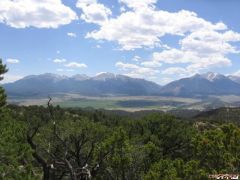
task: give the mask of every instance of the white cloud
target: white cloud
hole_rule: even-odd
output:
[[[158,52],[153,53],[153,62],[159,62],[169,64],[187,64],[185,65],[194,64],[198,64],[199,66],[206,67],[209,65],[213,66],[215,65],[217,66],[224,65],[222,66],[231,65],[231,60],[225,57],[224,54],[218,53],[210,53],[206,54],[196,50],[187,50],[169,49],[171,50],[166,50],[158,53]]]
[[[65,59],[59,59],[57,58],[52,61],[55,63],[60,63],[58,64],[63,63],[67,62],[67,60]]]
[[[165,78],[161,78],[159,82],[160,84],[164,85],[169,83],[173,81],[173,79],[171,78],[166,78],[168,77]]]
[[[97,3],[97,1],[93,0],[78,0],[76,6],[82,10],[81,19],[87,22],[88,23],[93,23],[101,25],[108,21],[109,16],[112,15],[112,11],[108,8],[103,5],[104,4]]]
[[[87,33],[86,38],[92,38],[96,40],[100,40],[115,41],[120,45],[123,50],[133,50],[137,48],[144,48],[142,47],[151,48],[160,46],[164,47],[168,47],[166,45],[161,43],[161,37],[162,37],[168,34],[170,35],[185,36],[186,34],[200,30],[210,30],[214,31],[227,29],[226,25],[221,22],[215,24],[198,17],[196,13],[189,11],[183,10],[174,13],[166,11],[161,10],[157,10],[152,5],[155,1],[149,1],[151,6],[149,6],[148,2],[144,8],[138,8],[131,11],[127,11],[122,13],[115,18],[110,18],[102,24],[100,24],[100,28],[91,32]],[[147,0],[142,1],[132,0],[136,4],[146,4]],[[131,1],[124,0],[125,3],[132,4]],[[132,5],[137,6],[139,5]]]
[[[231,65],[231,61],[225,57],[216,55],[216,56],[204,58],[195,57],[195,58],[199,58],[198,61],[190,63],[191,64],[186,65],[183,67],[171,67],[166,69],[162,71],[162,74],[167,75],[178,75],[178,77],[181,76],[190,76],[194,74],[198,73],[204,70],[208,70],[215,67],[222,67],[229,66]]]
[[[70,32],[69,32],[66,34],[70,37],[73,37],[74,38],[78,36],[74,33]]]
[[[4,75],[4,79],[1,81],[0,82],[1,83],[7,83],[14,82],[18,80],[23,78],[24,77],[19,75],[9,74],[8,73]]]
[[[97,3],[97,0],[78,0],[77,4],[75,5],[78,7],[80,7],[93,4]]]
[[[182,76],[186,74],[187,74],[187,72],[184,68],[178,67],[171,67],[169,68],[168,68],[163,71],[162,70],[162,74],[169,75],[177,75],[180,76],[178,75]]]
[[[119,2],[124,4],[130,8],[137,9],[143,8],[147,7],[152,6],[158,1],[156,0],[119,0]]]
[[[184,69],[183,67],[179,68],[170,68],[165,70],[163,74],[173,74],[175,69],[175,72],[179,71],[180,74],[191,75],[195,73],[215,67],[221,67],[233,65],[232,64],[231,60],[226,56],[230,54],[239,53],[239,50],[231,44],[231,42],[240,41],[240,34],[231,31],[227,31],[222,33],[210,30],[200,31],[193,32],[188,35],[181,40],[180,41],[180,49],[171,49],[153,53],[153,58],[152,62],[159,62],[167,64],[184,64]]]
[[[87,65],[83,63],[74,62],[70,62],[68,63],[65,62],[68,62],[69,61],[63,58],[61,59],[56,58],[58,59],[54,59],[53,62],[58,64],[62,64],[63,64],[64,65],[62,66],[69,68],[68,69],[64,68],[60,68],[56,70],[60,72],[62,71],[66,71],[70,72],[74,70],[70,68],[87,68]],[[66,64],[65,64],[62,63],[65,63],[67,63]]]
[[[94,75],[97,76],[104,74],[107,74],[109,72],[99,72]]]
[[[56,28],[61,25],[65,25],[71,23],[72,21],[77,19],[76,13],[70,8],[66,6],[59,0],[13,0],[15,1],[9,0],[0,0],[0,22],[4,23],[12,27],[17,28],[35,27],[38,28]]]
[[[120,6],[120,12],[125,12],[126,10],[126,8],[122,6],[121,8]]]
[[[117,62],[116,65],[116,67],[120,68],[125,71],[125,70],[132,69],[137,69],[140,67],[134,64],[126,63],[124,63],[120,61],[121,62]]]
[[[136,55],[135,55],[132,60],[136,62],[139,62],[141,59],[141,57]]]
[[[18,59],[8,58],[7,60],[6,58],[6,62],[10,64],[16,64],[20,62]]]
[[[154,68],[160,67],[163,65],[159,62],[155,61],[145,61],[140,64],[145,67]]]
[[[195,12],[185,10],[181,10],[177,12],[170,12],[157,9],[156,4],[157,0],[119,0],[120,6],[120,15],[116,16],[111,16],[110,12],[106,17],[105,20],[100,23],[92,20],[81,18],[87,22],[94,23],[100,27],[86,34],[86,38],[91,38],[99,41],[103,40],[113,42],[117,42],[120,47],[119,50],[134,50],[138,48],[159,48],[163,49],[153,53],[151,60],[138,62],[140,61],[138,57],[132,59],[136,63],[125,63],[119,62],[115,65],[121,70],[135,76],[140,76],[140,72],[147,76],[147,73],[158,74],[161,66],[161,73],[165,75],[170,75],[177,74],[180,76],[186,76],[213,68],[220,67],[230,66],[233,64],[227,55],[239,53],[239,49],[235,47],[234,42],[240,42],[240,34],[231,30],[222,22],[211,22],[198,16]],[[167,35],[176,36],[179,38],[179,47],[170,47],[162,42],[162,37]],[[84,2],[89,6],[92,4],[98,4],[96,0],[89,2]],[[169,65],[174,66],[174,67],[169,68]],[[168,68],[162,69],[167,66]]]
[[[239,76],[240,78],[240,70],[239,70],[235,72],[230,75],[236,76]]]
[[[167,75],[171,75],[176,74],[179,76],[187,76],[195,74],[205,70],[208,70],[212,68],[219,67],[231,66],[232,64],[231,60],[228,57],[229,54],[239,53],[239,49],[238,49],[230,43],[240,41],[240,34],[229,30],[219,33],[221,32],[206,29],[192,32],[184,37],[179,42],[180,48],[178,49],[175,48],[164,50],[160,52],[154,52],[152,56],[152,60],[147,62],[154,67],[156,63],[167,64],[181,65],[181,67],[171,67],[166,69],[162,71],[162,74]]]
[[[87,68],[87,65],[83,63],[71,62],[67,64],[65,64],[65,67],[74,68]]]
[[[120,70],[125,72],[125,75],[132,76],[130,77],[140,78],[151,79],[155,78],[155,75],[160,72],[157,70],[153,70],[155,69],[140,66],[133,64],[128,63],[124,63],[120,61],[116,63],[115,66],[120,69]]]
[[[153,53],[151,60],[139,62],[140,59],[137,56],[132,59],[136,63],[125,63],[119,62],[115,64],[119,69],[130,74],[139,76],[142,71],[145,77],[146,73],[158,74],[161,66],[161,74],[168,75],[178,74],[182,76],[192,75],[192,74],[218,67],[232,66],[232,62],[227,55],[239,53],[239,49],[235,47],[234,42],[240,42],[240,34],[231,30],[222,22],[211,22],[200,17],[194,12],[186,10],[181,10],[177,12],[170,12],[157,9],[156,4],[157,0],[119,0],[120,6],[120,15],[117,16],[113,16],[109,13],[101,23],[84,18],[81,18],[87,22],[94,23],[100,27],[86,34],[86,38],[91,38],[100,41],[104,40],[113,42],[117,42],[121,50],[134,50],[138,48],[159,48],[163,49]],[[179,48],[170,47],[162,42],[161,38],[167,35],[177,36],[179,39]],[[91,5],[92,4],[98,4],[96,0],[85,2],[88,5],[81,4],[82,7]],[[174,67],[169,68],[169,65],[174,65]],[[162,69],[167,66],[168,68]]]
[[[231,31],[228,31],[221,33],[210,30],[209,31],[193,32],[186,36],[179,42],[181,48],[177,49],[175,48],[164,50],[160,52],[154,52],[152,55],[152,59],[148,61],[143,61],[140,65],[130,64],[125,64],[120,67],[124,70],[132,68],[138,69],[143,68],[149,68],[153,72],[158,70],[164,64],[169,65],[174,65],[176,66],[161,70],[161,74],[170,76],[175,75],[179,77],[189,76],[199,72],[208,70],[212,68],[221,67],[231,66],[232,64],[231,60],[227,56],[228,54],[237,53],[240,51],[230,44],[233,41],[237,41],[240,35]]]
[[[200,55],[205,55],[217,53],[225,54],[232,53],[236,53],[238,52],[235,47],[230,44],[230,42],[239,41],[240,41],[240,34],[238,33],[231,34],[232,31],[227,31],[223,33],[216,32],[216,31],[207,30],[203,31],[204,30],[201,31],[196,31],[187,36],[180,41],[180,45],[182,46],[182,50],[187,51],[197,52]]]
[[[188,63],[196,60],[195,59],[193,52],[188,52],[184,53],[183,51],[176,49],[172,48],[174,49],[166,50],[165,50],[161,52],[154,52],[153,55],[153,61],[155,62],[159,62],[171,64],[182,63]]]

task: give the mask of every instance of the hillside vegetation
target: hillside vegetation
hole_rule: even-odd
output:
[[[208,174],[213,173],[235,173],[239,172],[240,164],[240,129],[237,124],[206,121],[197,121],[176,119],[174,116],[162,113],[154,113],[141,118],[131,118],[128,116],[120,116],[100,111],[84,111],[80,109],[62,109],[59,107],[52,107],[46,108],[39,106],[22,107],[16,106],[10,106],[1,113],[1,121],[0,125],[1,139],[0,147],[1,153],[1,162],[0,169],[1,179],[83,179],[90,176],[94,179],[190,179],[194,180],[201,179],[207,179]]]
[[[6,98],[3,89],[0,89],[0,179],[36,180],[41,179],[47,180],[58,179],[87,180],[87,179],[108,180],[114,179],[125,180],[137,180],[141,179],[148,180],[201,180],[208,179],[208,174],[223,173],[238,173],[240,170],[240,128],[237,120],[219,121],[212,114],[210,119],[203,114],[191,119],[181,119],[169,114],[163,112],[143,114],[132,116],[127,113],[120,116],[117,112],[94,110],[70,109],[64,109],[57,106],[52,106],[50,97],[47,107],[39,106],[5,106]],[[7,68],[0,63],[0,74],[4,74]],[[233,112],[228,110],[229,115]]]

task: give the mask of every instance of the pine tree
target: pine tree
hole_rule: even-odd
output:
[[[0,110],[4,105],[5,107],[6,101],[6,95],[3,88],[1,86],[0,88]],[[0,81],[3,80],[3,76],[2,75],[6,73],[8,71],[6,67],[6,65],[3,65],[2,60],[1,58],[0,60]]]

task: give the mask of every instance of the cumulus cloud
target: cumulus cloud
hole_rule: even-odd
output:
[[[156,68],[161,66],[163,65],[159,62],[155,61],[145,61],[141,63],[142,66],[152,68]]]
[[[87,68],[87,65],[83,63],[71,62],[67,64],[65,64],[65,67],[72,68]]]
[[[161,78],[159,82],[160,82],[160,84],[164,85],[169,83],[173,81],[173,79],[172,78],[164,77],[165,78]]]
[[[126,63],[124,63],[120,61],[115,64],[116,66],[117,67],[118,67],[125,71],[131,69],[137,69],[140,67],[134,64]]]
[[[238,76],[240,77],[240,70],[239,70],[235,72],[234,72],[231,74],[229,75]]]
[[[0,82],[4,84],[5,83],[9,83],[14,82],[18,80],[23,78],[23,76],[11,74],[8,73],[4,75],[4,79]]]
[[[155,78],[156,74],[160,72],[157,70],[153,70],[155,69],[140,66],[133,64],[128,63],[124,63],[120,61],[116,63],[115,66],[126,73],[124,74],[126,75],[137,78],[142,78],[151,79]]]
[[[119,0],[119,2],[124,4],[130,8],[137,9],[148,7],[152,6],[153,8],[154,4],[158,1],[156,0]]]
[[[181,47],[178,49],[173,48],[171,49],[153,53],[153,58],[152,62],[158,62],[168,64],[184,64],[185,68],[170,68],[165,71],[164,70],[164,74],[173,74],[174,70],[177,74],[177,70],[182,74],[191,75],[200,71],[203,70],[215,67],[219,67],[230,66],[232,63],[228,56],[230,54],[239,53],[239,50],[231,44],[231,42],[240,41],[240,34],[232,31],[228,31],[221,33],[210,30],[207,31],[199,31],[193,32],[183,38],[179,43]]]
[[[231,65],[231,63],[230,59],[226,58],[223,54],[219,53],[212,53],[207,54],[203,53],[201,55],[201,52],[192,50],[190,51],[179,50],[175,49],[170,49],[172,50],[166,50],[161,52],[157,52],[153,53],[153,62],[160,62],[168,64],[202,64],[203,68],[204,66],[213,65]]]
[[[57,58],[52,61],[55,63],[60,63],[58,64],[63,63],[67,62],[67,60],[65,59],[59,59]]]
[[[85,22],[94,23],[99,27],[86,34],[86,38],[91,38],[99,41],[103,40],[113,42],[117,42],[121,50],[135,50],[139,48],[154,48],[155,51],[152,56],[148,61],[143,61],[139,62],[139,58],[133,58],[134,63],[126,63],[120,62],[116,63],[116,67],[123,71],[133,75],[140,76],[140,72],[154,74],[154,76],[160,72],[165,75],[170,75],[177,74],[182,76],[186,76],[213,68],[218,67],[230,66],[233,65],[228,55],[239,53],[240,51],[233,43],[240,42],[240,34],[231,30],[222,22],[211,22],[200,17],[194,12],[186,10],[182,10],[175,12],[170,12],[157,9],[157,0],[119,0],[120,6],[120,14],[116,16],[106,12],[102,22],[98,22],[90,18],[82,18]],[[162,37],[169,35],[179,38],[178,47],[170,47],[162,42]],[[83,9],[85,7],[94,4],[100,4],[95,0],[79,0],[78,7],[82,8],[83,16],[87,17]],[[157,48],[162,50],[156,51]]]
[[[65,25],[71,23],[72,21],[77,19],[76,13],[70,8],[64,5],[61,0],[40,0],[42,1],[36,0],[0,0],[0,22],[8,25],[15,28],[24,28],[28,27],[45,28],[56,28],[61,25]]]
[[[136,55],[132,58],[133,61],[138,62],[141,60],[141,57]]]
[[[6,59],[6,62],[10,64],[16,64],[20,62],[20,60],[11,58],[7,58],[9,59]]]
[[[74,33],[70,32],[69,32],[66,34],[70,37],[73,37],[74,38],[78,36]]]
[[[202,71],[217,67],[231,66],[232,64],[231,60],[228,57],[229,54],[239,53],[239,49],[238,49],[231,43],[240,41],[240,34],[236,32],[230,30],[226,30],[222,32],[215,31],[211,29],[207,29],[203,30],[197,30],[186,35],[179,41],[180,49],[173,48],[169,48],[165,50],[158,52],[154,52],[152,56],[152,60],[141,63],[145,66],[148,65],[147,67],[157,68],[158,64],[164,64],[173,65],[175,66],[166,69],[162,71],[162,74],[167,75],[189,76]],[[175,65],[181,65],[180,67]]]
[[[86,38],[92,38],[98,40],[104,40],[117,42],[123,50],[132,50],[145,47],[148,48],[152,48],[161,46],[166,48],[166,45],[161,43],[161,37],[167,35],[184,36],[189,33],[194,32],[198,30],[212,30],[214,31],[227,29],[227,26],[221,22],[216,23],[212,23],[201,18],[195,13],[190,11],[182,10],[178,12],[170,12],[161,10],[157,10],[153,5],[156,1],[150,0],[138,1],[132,0],[133,2],[125,0],[121,0],[127,5],[136,7],[140,6],[144,6],[144,8],[136,8],[132,10],[121,13],[120,15],[114,18],[109,18],[109,20],[104,23],[100,25],[99,29],[95,30],[91,32],[87,33]],[[135,2],[138,5],[134,5]]]
[[[240,34],[238,33],[234,33],[231,31],[227,31],[223,33],[221,33],[214,31],[210,30],[207,30],[203,31],[196,31],[187,36],[180,41],[180,45],[182,46],[182,50],[187,51],[192,51],[196,52],[201,55],[205,55],[217,53],[225,54],[232,53],[237,53],[238,51],[235,47],[230,44],[230,42],[240,41]]]
[[[181,76],[186,74],[187,73],[185,69],[180,67],[171,67],[169,68],[168,68],[162,71],[162,74],[169,75],[180,75]]]
[[[109,72],[102,71],[104,72],[99,72],[94,75],[97,76],[104,74],[107,74]]]
[[[79,68],[87,68],[87,65],[83,63],[73,62],[75,61],[69,62],[70,61],[63,58],[59,59],[60,58],[57,58],[53,60],[54,63],[59,64],[60,64],[64,67],[66,68],[60,68],[56,70],[60,72],[62,71],[66,71],[70,72],[74,70],[72,69]],[[65,63],[68,62],[70,63]]]
[[[81,14],[80,18],[88,23],[93,23],[97,24],[102,25],[107,21],[108,21],[109,16],[112,15],[112,11],[108,8],[102,4],[99,3],[95,0],[78,0],[76,6],[82,10],[82,14]]]

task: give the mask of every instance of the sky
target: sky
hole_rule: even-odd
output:
[[[71,76],[77,74],[85,74],[93,76],[102,72],[109,72],[117,74],[122,74],[137,78],[143,78],[161,84],[165,84],[171,81],[199,73],[214,72],[225,74],[240,75],[240,15],[239,10],[240,0],[110,0],[0,0],[0,56],[10,71],[5,76],[4,82],[11,82],[28,75],[48,73],[53,73]]]

